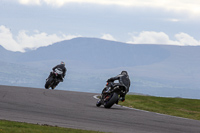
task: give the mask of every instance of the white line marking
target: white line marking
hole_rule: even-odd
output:
[[[93,98],[98,99],[99,99],[98,96],[100,95],[94,95]]]

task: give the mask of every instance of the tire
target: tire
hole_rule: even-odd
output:
[[[54,79],[54,82],[51,86],[51,87],[53,91],[60,82],[58,80]]]
[[[50,77],[46,82],[45,87],[47,89],[49,89],[51,86],[53,80],[54,79]]]
[[[54,89],[54,88],[57,86],[53,86],[51,87],[53,91]]]
[[[106,108],[110,108],[115,104],[118,99],[118,94],[117,93],[113,93],[113,95],[110,100],[106,103],[104,103],[104,107]]]
[[[96,104],[97,107],[100,107],[101,105],[101,99],[99,99]]]

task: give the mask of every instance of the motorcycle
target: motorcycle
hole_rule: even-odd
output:
[[[61,69],[57,68],[56,67],[55,71],[51,72],[50,76],[48,76],[50,77],[46,79],[45,88],[48,89],[51,87],[53,89],[57,86],[59,82],[62,82],[60,78],[58,77],[62,77],[63,71]]]
[[[123,92],[123,94],[125,93],[125,89],[124,86],[117,83],[110,82],[108,83],[107,83],[105,88],[104,88],[100,97],[97,101],[96,106],[99,107],[102,105],[104,105],[105,108],[111,108],[116,102],[118,105],[118,102],[120,98],[119,94],[120,96]]]

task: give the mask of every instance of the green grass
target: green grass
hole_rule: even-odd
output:
[[[17,122],[8,121],[4,120],[0,120],[0,133],[99,133],[101,132],[93,131],[89,131],[76,129],[64,128],[53,126],[44,125],[32,124]]]
[[[200,120],[200,100],[194,99],[190,99],[174,98],[170,98],[158,97],[150,96],[132,95],[126,95],[126,99],[125,102],[120,102],[119,104],[124,106],[136,108],[138,109],[150,111],[159,113],[171,115],[181,117],[193,119],[198,120]]]

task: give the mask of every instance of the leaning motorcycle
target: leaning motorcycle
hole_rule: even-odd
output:
[[[57,68],[56,67],[55,71],[51,72],[51,73],[50,77],[46,79],[45,88],[48,89],[51,87],[53,89],[56,87],[59,82],[61,82],[60,78],[58,77],[62,77],[63,71],[61,69]]]
[[[122,95],[120,94],[125,93],[125,87],[122,85],[116,83],[110,82],[109,81],[106,85],[106,86],[103,90],[101,95],[96,104],[97,107],[101,107],[99,106],[104,105],[105,108],[110,108],[116,103],[118,103],[119,99],[119,95]]]

